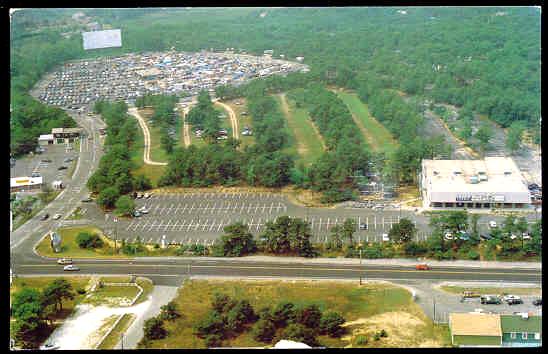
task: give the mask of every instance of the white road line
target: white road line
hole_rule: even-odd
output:
[[[263,209],[262,213],[264,214],[267,206],[265,205],[267,204],[263,204]]]
[[[209,219],[205,220],[207,221],[201,226],[203,226],[202,231],[206,231],[204,230],[206,229],[208,225]]]
[[[217,201],[216,200],[212,208],[212,213],[216,210],[217,206],[215,205],[217,205]]]
[[[209,229],[209,231],[211,231],[215,225],[215,223],[213,220]]]
[[[275,202],[272,202],[270,207],[269,214],[273,213],[272,212],[272,210],[274,203]]]
[[[257,203],[255,210],[255,214],[256,214],[259,207],[259,203]]]
[[[259,221],[257,223],[257,232],[259,230],[261,223],[261,218],[259,218]]]
[[[126,231],[128,231],[132,225],[135,221],[136,220],[132,220],[131,223],[130,222],[126,229]]]
[[[187,226],[187,233],[189,231],[191,226],[192,226],[193,222],[193,220],[191,220],[189,224]]]
[[[194,201],[191,206],[191,210],[190,208],[189,213],[191,213],[194,208]]]
[[[234,205],[233,212],[237,212],[236,211],[238,204],[235,202],[233,202]]]
[[[311,230],[313,230],[314,224],[314,217],[311,222]]]
[[[180,203],[177,203],[177,207],[174,212],[174,214],[177,214],[179,209],[181,205]]]
[[[168,222],[164,227],[164,231],[168,231],[166,230],[168,229],[171,222],[171,220],[168,220]]]
[[[200,225],[200,223],[198,222],[195,227],[194,231],[198,231],[197,230]]]
[[[182,223],[179,227],[179,230],[180,232],[185,225],[185,221],[184,219]]]
[[[158,204],[155,209],[154,212],[155,214],[157,212],[160,206],[160,204]]]
[[[217,230],[218,231],[219,231],[223,224],[221,223],[223,222],[219,222],[219,224]]]
[[[251,218],[251,222],[249,223],[250,229],[251,230],[254,224],[253,223],[253,218]]]
[[[185,202],[184,207],[182,211],[182,214],[184,214],[186,209],[187,209],[188,204],[186,203]]]
[[[330,222],[330,218],[328,218],[327,223],[326,229],[329,231],[330,229],[329,228]]]
[[[152,230],[155,226],[155,221],[153,221],[149,228],[148,232],[151,232]]]
[[[174,224],[172,226],[173,230],[171,231],[175,231],[176,226],[177,228],[178,220],[176,219]]]
[[[142,232],[144,230],[147,225],[148,227],[148,225],[150,221],[150,219],[146,219],[145,225],[144,223],[142,227]]]
[[[335,225],[339,224],[338,223],[338,217],[336,217],[335,221]]]
[[[376,214],[374,214],[374,229],[376,230],[377,229],[377,225]]]
[[[240,213],[242,213],[245,206],[245,203],[242,203],[242,207],[241,208]]]

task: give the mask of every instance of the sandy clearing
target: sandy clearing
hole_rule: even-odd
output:
[[[145,164],[166,166],[168,164],[164,162],[157,162],[150,160],[150,133],[146,123],[136,108],[129,108],[128,113],[134,116],[138,121],[140,126],[143,131],[144,139],[144,145],[143,160]]]
[[[234,139],[239,139],[239,131],[238,122],[236,118],[236,115],[233,109],[228,105],[224,103],[217,100],[216,102],[215,100],[215,104],[219,105],[225,109],[229,114],[230,119],[232,128],[233,136]]]

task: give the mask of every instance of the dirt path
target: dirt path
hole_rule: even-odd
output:
[[[184,146],[186,147],[190,146],[191,142],[189,131],[189,126],[186,121],[186,116],[188,113],[190,109],[190,107],[185,107],[183,111],[183,118],[182,116],[183,122],[183,134]]]
[[[352,114],[352,118],[371,148],[375,151],[377,152],[381,150],[376,141],[371,132],[367,130],[363,124],[363,123],[353,112]]]
[[[137,108],[129,108],[128,113],[134,116],[138,121],[141,128],[143,132],[144,138],[144,145],[143,160],[145,164],[154,165],[159,165],[164,166],[168,163],[160,162],[155,162],[150,159],[150,133],[146,123],[142,117],[138,112]]]
[[[217,100],[215,103],[223,107],[229,113],[229,117],[231,122],[232,130],[234,139],[239,139],[239,131],[238,122],[236,118],[236,115],[232,108],[228,105]]]

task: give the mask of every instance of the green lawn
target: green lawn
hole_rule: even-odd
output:
[[[150,133],[151,144],[150,149],[150,160],[157,162],[168,162],[168,155],[161,145],[161,132],[160,127],[156,124],[150,124],[150,118],[152,115],[152,111],[146,110],[140,110],[139,112],[146,122]]]
[[[121,300],[127,301],[128,303],[132,301],[140,290],[135,286],[112,286],[106,285],[96,289],[91,295],[91,296],[85,299],[84,302],[96,305],[109,304],[117,304]]]
[[[274,307],[279,301],[290,301],[297,305],[314,304],[318,305],[322,311],[329,310],[340,312],[347,321],[347,334],[340,338],[332,338],[325,336],[318,336],[320,344],[330,347],[345,347],[353,345],[356,335],[363,332],[369,339],[369,343],[361,347],[412,347],[424,345],[435,346],[447,346],[450,341],[447,326],[436,326],[424,314],[419,306],[413,302],[409,293],[404,289],[381,283],[373,283],[360,286],[355,283],[344,282],[266,281],[222,281],[192,280],[185,283],[174,300],[182,316],[176,320],[164,322],[169,334],[165,339],[152,341],[145,347],[162,349],[175,348],[205,348],[204,341],[193,334],[193,326],[207,314],[211,307],[210,300],[215,292],[226,294],[235,299],[247,299],[256,311],[265,306]],[[249,330],[237,337],[223,342],[224,347],[263,347],[269,344],[255,341]],[[377,342],[373,340],[371,331],[385,328],[389,336]],[[273,343],[282,338],[279,332]]]
[[[542,290],[540,287],[536,288],[522,288],[500,287],[470,287],[448,286],[440,286],[440,289],[447,292],[461,295],[465,291],[471,291],[475,293],[479,293],[481,295],[497,294],[501,294],[528,295],[541,295]]]
[[[297,143],[297,150],[299,153],[300,159],[304,164],[309,165],[321,156],[324,150],[324,148],[321,137],[314,128],[313,123],[310,119],[307,110],[303,108],[296,108],[292,102],[286,98],[286,101],[288,105],[288,114],[285,114],[285,110],[283,108],[282,98],[278,96],[279,101],[290,128]]]
[[[285,132],[288,138],[288,142],[287,146],[283,149],[281,151],[291,156],[299,157],[299,160],[303,160],[303,156],[298,152],[297,144],[297,140],[293,130],[289,127],[288,123],[285,128]],[[280,112],[285,116],[280,97],[277,95],[274,96],[274,98],[278,104]]]
[[[113,349],[116,344],[120,341],[121,335],[123,333],[127,330],[132,323],[136,317],[134,314],[127,313],[127,314],[122,315],[122,319],[118,322],[114,328],[98,347],[97,349]]]
[[[356,93],[351,93],[340,91],[336,91],[337,94],[347,106],[352,114],[358,119],[359,126],[368,144],[377,152],[384,152],[388,154],[392,154],[397,149],[398,145],[397,141],[392,136],[390,132],[380,123],[370,115],[367,105],[360,100]]]

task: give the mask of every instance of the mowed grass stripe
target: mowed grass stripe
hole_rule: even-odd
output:
[[[340,97],[350,110],[356,123],[360,129],[366,140],[373,150],[377,152],[385,152],[388,154],[394,153],[398,146],[397,142],[386,128],[374,118],[371,115],[366,104],[363,103],[359,98],[356,93],[350,93],[337,90],[336,93]]]
[[[142,129],[138,126],[135,141],[130,149],[130,158],[134,167],[131,172],[134,176],[142,174],[149,178],[154,186],[156,186],[159,179],[164,172],[166,166],[156,165],[150,165],[144,164],[143,157],[144,142],[144,138]]]
[[[296,148],[302,162],[306,164],[310,164],[320,157],[324,150],[324,145],[322,137],[313,125],[309,118],[308,113],[305,109],[293,107],[295,105],[290,105],[284,94],[279,94],[277,98],[281,106],[283,114],[286,118],[293,137],[295,138]]]
[[[157,124],[158,122],[154,125],[150,123],[151,118],[153,114],[153,110],[140,110],[139,112],[144,119],[148,127],[150,134],[150,145],[151,143],[150,152],[150,160],[157,162],[168,162],[168,157],[167,153],[161,145],[161,133],[160,128]]]

